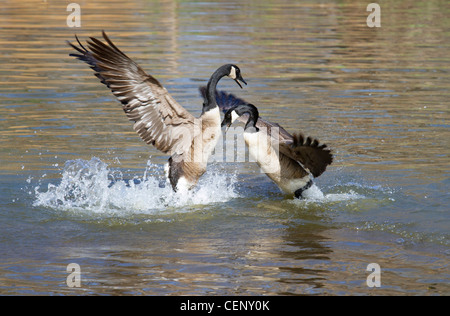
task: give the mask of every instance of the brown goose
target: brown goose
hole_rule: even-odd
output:
[[[278,124],[270,122],[259,117],[258,109],[253,105],[235,97],[234,95],[223,92],[217,92],[217,101],[220,108],[226,113],[222,125],[229,127],[237,119],[246,123],[243,135],[250,154],[260,167],[275,184],[286,194],[293,194],[297,198],[302,199],[302,193],[311,187],[313,183],[313,177],[318,177],[323,173],[328,165],[332,163],[333,157],[330,151],[325,144],[319,145],[319,141],[310,137],[305,138],[300,134],[292,135]],[[200,89],[204,94],[204,88]]]
[[[89,64],[101,82],[107,86],[121,103],[124,111],[130,120],[135,122],[133,128],[146,143],[154,146],[159,150],[170,155],[168,167],[168,176],[172,187],[175,191],[182,187],[189,189],[195,186],[201,176],[206,170],[207,160],[214,148],[221,133],[221,124],[220,112],[214,96],[217,84],[222,77],[227,76],[233,79],[241,86],[238,80],[246,84],[240,73],[240,69],[235,65],[229,64],[219,67],[212,75],[208,82],[206,95],[201,116],[196,118],[174,100],[168,92],[157,79],[148,74],[131,59],[116,47],[103,31],[103,37],[107,44],[91,36],[86,49],[76,37],[79,47],[69,42],[67,43],[78,52],[70,55]]]

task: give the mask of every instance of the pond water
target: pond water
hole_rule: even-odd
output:
[[[450,8],[445,1],[383,1],[381,5],[381,28],[368,28],[366,4],[360,1],[155,1],[81,1],[81,28],[67,26],[66,2],[5,0],[0,11],[0,241],[0,295],[292,295],[449,295],[449,287],[450,85]],[[174,194],[165,181],[163,167],[168,157],[140,140],[112,94],[95,77],[87,65],[67,55],[72,51],[64,41],[73,41],[75,32],[83,42],[90,36],[99,37],[104,29],[116,45],[162,82],[176,100],[197,117],[202,111],[198,90],[220,64],[237,63],[248,84],[242,91],[230,79],[222,79],[219,88],[236,94],[258,106],[262,117],[280,124],[291,133],[299,131],[318,138],[333,150],[334,162],[320,178],[306,200],[287,198],[252,162],[212,162],[196,189],[188,194]],[[70,262],[81,268],[81,287],[69,287],[66,282]],[[381,287],[368,287],[369,263],[377,263],[381,269]]]

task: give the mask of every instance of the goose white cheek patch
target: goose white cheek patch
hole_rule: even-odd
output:
[[[236,79],[236,71],[235,67],[231,67],[231,70],[229,76],[231,79]]]
[[[236,112],[236,111],[233,110],[231,113],[231,121],[232,123],[239,118],[239,116]]]

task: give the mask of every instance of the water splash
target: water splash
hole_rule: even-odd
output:
[[[153,164],[149,161],[143,176],[128,180],[123,179],[122,171],[112,169],[104,162],[95,157],[88,161],[81,159],[67,161],[61,173],[62,177],[59,184],[48,184],[47,190],[42,190],[40,185],[35,187],[35,197],[34,206],[48,207],[53,209],[66,211],[73,210],[91,213],[120,215],[145,214],[156,214],[168,209],[181,208],[186,212],[185,206],[223,202],[227,201],[238,196],[235,189],[236,177],[221,173],[213,164],[200,180],[196,188],[192,191],[180,192],[175,193],[163,175],[162,166]]]
[[[366,196],[351,189],[346,189],[347,192],[339,193],[330,193],[324,194],[320,188],[314,183],[309,189],[303,192],[303,200],[294,199],[294,201],[304,202],[309,203],[311,202],[316,203],[324,203],[331,202],[348,201],[362,199],[366,198]]]

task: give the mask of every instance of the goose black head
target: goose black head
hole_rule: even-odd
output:
[[[230,64],[231,65],[227,65],[229,73],[228,72],[228,76],[236,82],[240,87],[242,90],[242,86],[239,81],[243,82],[246,86],[247,85],[246,81],[242,77],[240,69],[236,65]]]
[[[240,104],[230,109],[225,113],[224,118],[221,124],[222,127],[226,126],[226,132],[231,125],[232,125],[234,121],[244,114],[248,114],[249,117],[245,126],[245,131],[253,131],[257,132],[260,130],[256,127],[256,123],[259,117],[259,112],[257,108],[252,104]]]

